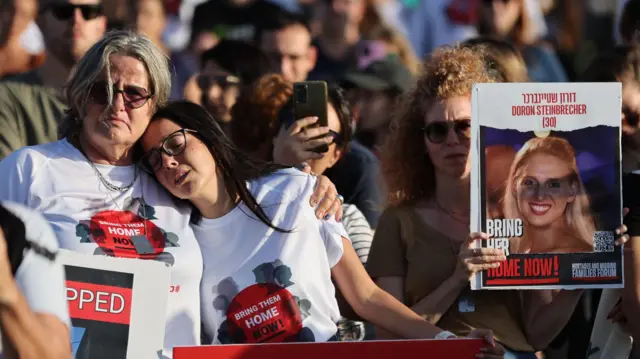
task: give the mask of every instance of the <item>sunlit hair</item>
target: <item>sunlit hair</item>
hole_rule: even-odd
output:
[[[86,114],[86,108],[91,87],[95,82],[105,76],[108,83],[108,95],[109,103],[113,103],[113,84],[110,72],[110,55],[124,55],[134,57],[143,63],[147,69],[149,80],[149,93],[154,97],[150,100],[153,105],[151,111],[167,103],[171,86],[171,77],[169,59],[148,37],[128,30],[120,30],[107,33],[104,37],[89,49],[85,55],[81,58],[66,84],[64,90],[65,101],[69,106],[68,114],[62,124],[60,133],[63,138],[79,131],[81,126],[81,120]]]
[[[464,42],[462,46],[476,47],[484,52],[488,68],[497,81],[502,82],[529,82],[527,66],[520,52],[516,47],[505,41],[489,37],[476,37]]]
[[[282,76],[275,74],[268,74],[261,77],[246,91],[242,91],[231,111],[232,121],[230,129],[230,134],[234,144],[245,151],[267,161],[269,154],[268,147],[278,130],[277,115],[293,93],[293,84],[285,80]]]
[[[434,166],[426,150],[423,129],[425,122],[425,117],[431,107],[435,102],[459,96],[470,96],[473,83],[495,82],[486,70],[483,53],[475,49],[458,46],[438,48],[426,61],[421,74],[411,90],[402,95],[391,124],[389,138],[381,151],[382,161],[382,170],[388,194],[389,205],[396,205],[411,201],[431,198],[435,190],[435,179]]]
[[[566,226],[570,233],[574,233],[589,249],[593,247],[593,234],[595,230],[594,221],[590,211],[590,202],[579,173],[574,149],[566,139],[550,136],[545,138],[535,138],[528,140],[517,153],[510,169],[505,189],[504,206],[504,214],[506,219],[523,219],[521,212],[518,205],[517,191],[524,175],[523,171],[526,167],[531,157],[537,154],[544,154],[553,156],[564,162],[571,173],[571,186],[575,198],[572,202],[568,203],[564,213]],[[525,227],[524,234],[525,239],[527,231]]]

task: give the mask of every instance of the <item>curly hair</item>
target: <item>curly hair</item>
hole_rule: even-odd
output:
[[[430,198],[434,194],[435,186],[434,166],[427,153],[422,129],[425,123],[425,117],[429,109],[435,102],[458,96],[470,96],[474,83],[494,82],[487,71],[484,60],[484,54],[481,49],[458,46],[452,47],[447,46],[437,49],[424,63],[422,72],[411,90],[401,96],[390,129],[390,134],[382,151],[382,171],[388,194],[389,205],[397,205],[417,200]]]
[[[485,62],[488,68],[489,73],[495,77],[500,82],[529,82],[527,66],[519,50],[507,41],[491,37],[475,37],[464,42],[462,46],[480,49],[483,51],[486,57]]]
[[[278,127],[277,119],[279,111],[286,103],[293,93],[293,84],[285,80],[282,76],[275,74],[267,74],[262,76],[249,88],[241,93],[231,111],[232,120],[230,128],[231,138],[235,145],[246,152],[256,156],[261,159],[268,160],[271,153],[269,149],[271,139],[277,135]]]

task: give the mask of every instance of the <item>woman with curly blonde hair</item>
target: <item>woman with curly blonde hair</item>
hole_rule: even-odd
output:
[[[591,215],[589,200],[580,177],[573,148],[567,140],[559,137],[531,138],[518,152],[511,166],[506,186],[504,201],[504,210],[505,218],[521,218],[524,223],[523,237],[512,239],[513,253],[586,252],[593,252],[593,234],[596,229]]]
[[[497,340],[507,349],[506,358],[536,358],[535,351],[547,346],[568,321],[572,308],[567,315],[560,315],[567,307],[550,300],[543,302],[537,297],[526,303],[516,291],[470,291],[469,279],[477,271],[498,267],[507,258],[502,250],[485,248],[481,249],[471,248],[477,235],[469,235],[470,191],[470,150],[471,92],[473,84],[494,81],[485,64],[485,55],[478,49],[459,46],[438,49],[425,63],[423,71],[413,89],[406,94],[398,106],[386,147],[382,151],[382,168],[388,191],[390,207],[386,209],[380,218],[368,259],[367,269],[379,286],[393,295],[429,321],[457,334],[465,334],[474,328],[485,327],[494,331]],[[504,348],[498,348],[493,352],[485,354],[485,358],[502,357]],[[379,336],[390,337],[386,332],[379,330]]]

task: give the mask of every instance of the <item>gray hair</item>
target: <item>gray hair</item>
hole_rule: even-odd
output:
[[[168,57],[146,36],[127,30],[116,30],[108,33],[88,50],[86,54],[81,58],[66,84],[64,90],[64,97],[69,108],[68,113],[61,126],[60,137],[66,137],[78,132],[81,127],[81,120],[86,114],[86,106],[89,99],[89,93],[93,84],[105,73],[107,77],[108,101],[111,105],[113,101],[113,84],[110,72],[110,56],[116,54],[130,56],[140,60],[146,67],[149,79],[149,93],[153,95],[152,102],[154,111],[168,101],[171,85],[171,75]]]

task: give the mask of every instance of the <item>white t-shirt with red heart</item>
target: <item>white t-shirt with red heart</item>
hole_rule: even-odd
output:
[[[163,356],[171,359],[173,346],[196,345],[200,344],[200,314],[199,287],[202,271],[202,256],[189,222],[191,211],[189,207],[175,202],[155,180],[133,166],[112,166],[95,164],[95,170],[83,154],[66,140],[19,149],[0,162],[0,199],[16,202],[40,212],[53,228],[61,248],[92,255],[103,255],[161,261],[172,267],[167,313],[157,313],[166,317],[166,323]],[[136,178],[134,186],[123,192],[109,191],[97,176],[96,169],[110,183],[116,186],[126,186]]]
[[[273,342],[324,342],[330,340],[337,332],[336,322],[341,319],[331,278],[331,269],[343,257],[343,237],[348,238],[345,228],[334,220],[320,221],[315,216],[313,208],[307,205],[317,179],[294,169],[285,169],[251,182],[247,185],[274,225],[291,233],[278,232],[260,221],[243,203],[221,218],[204,220],[193,228],[205,261],[201,285],[201,312],[206,344],[258,343]]]

